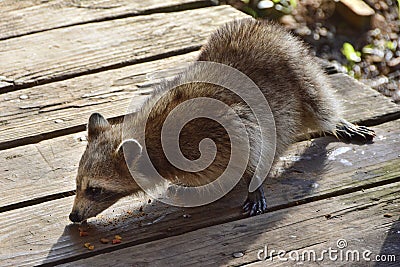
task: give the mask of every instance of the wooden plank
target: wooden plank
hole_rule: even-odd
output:
[[[163,13],[126,18],[61,28],[1,41],[0,60],[0,75],[14,82],[14,88],[3,87],[2,91],[35,85],[57,80],[61,80],[75,76],[150,60],[169,56],[198,49],[212,31],[221,25],[236,18],[243,18],[248,16],[230,6],[217,6],[178,12]]]
[[[39,143],[0,151],[0,181],[3,189],[3,193],[0,199],[0,210],[8,209],[13,205],[18,205],[22,202],[27,202],[50,195],[57,195],[74,190],[75,186],[74,178],[76,174],[77,165],[86,145],[85,141],[79,141],[85,136],[85,132],[78,133],[46,140]],[[295,144],[283,159],[283,166],[277,166],[278,169],[295,163],[294,170],[290,175],[291,179],[287,178],[289,183],[299,183],[306,172],[308,177],[317,179],[320,174],[317,170],[322,171],[317,163],[322,165],[328,150],[345,149],[355,151],[342,159],[351,162],[352,166],[346,166],[347,162],[337,163],[333,160],[328,160],[329,168],[338,168],[331,170],[339,172],[344,167],[352,171],[370,165],[371,161],[378,163],[395,159],[400,152],[391,148],[400,146],[398,136],[400,125],[399,121],[380,125],[377,129],[378,136],[373,144],[365,146],[350,145],[335,141],[333,138],[322,138],[316,146],[308,141]],[[342,180],[333,179],[329,184],[323,185],[317,190],[335,190],[334,184],[342,185]],[[310,154],[304,157],[314,159],[316,154],[320,158],[316,160],[302,160],[297,162],[299,155],[304,152]],[[344,177],[343,183],[348,182],[350,187],[353,182],[351,177]],[[312,186],[312,184],[303,185],[299,186]],[[364,177],[362,172],[359,177]],[[337,165],[331,166],[331,162]]]
[[[2,212],[0,235],[1,250],[7,252],[0,257],[5,266],[20,266],[44,263],[52,264],[95,255],[125,247],[189,232],[194,230],[243,218],[241,206],[246,194],[246,188],[241,184],[224,198],[207,206],[189,209],[168,206],[157,202],[144,206],[144,216],[136,215],[138,207],[144,203],[137,200],[126,199],[96,218],[89,220],[90,228],[88,237],[82,238],[78,236],[77,226],[68,225],[68,214],[71,208],[73,197],[68,197],[8,211]],[[377,130],[378,137],[375,143],[370,145],[345,144],[340,142],[335,142],[333,137],[318,138],[312,142],[305,142],[295,145],[284,159],[282,165],[286,167],[284,171],[278,168],[277,175],[268,179],[265,186],[269,205],[271,211],[313,201],[377,186],[400,181],[400,151],[392,148],[400,148],[400,120],[381,125]],[[2,179],[3,189],[5,193],[11,188],[18,187],[21,191],[30,186],[36,186],[38,194],[48,194],[57,187],[73,186],[74,182],[72,177],[61,182],[56,180],[27,185],[26,176],[20,175],[21,179],[13,182]],[[98,240],[102,237],[112,237],[116,234],[123,236],[123,242],[120,246],[102,245]],[[93,242],[96,246],[95,251],[89,251],[82,247],[84,242]],[[12,236],[13,242],[7,242]],[[298,155],[304,151],[303,157]],[[182,216],[187,213],[191,216]]]
[[[179,69],[195,59],[197,52],[186,54],[152,62],[138,64],[131,66],[78,77],[70,79],[21,90],[0,95],[0,100],[3,104],[0,108],[0,149],[4,149],[35,142],[52,137],[83,130],[89,116],[93,111],[102,112],[108,118],[124,116],[130,101],[135,100],[138,107],[152,90],[152,83],[158,83],[157,79],[148,77],[157,76],[158,78],[171,76],[169,69]],[[344,117],[351,121],[373,125],[400,117],[400,106],[395,104],[379,93],[343,74],[330,75],[332,83],[337,91],[338,98],[344,103]],[[368,107],[365,103],[369,103]]]
[[[145,99],[150,92],[152,83],[159,82],[158,78],[167,77],[172,74],[167,70],[184,66],[195,58],[197,52],[191,53],[160,60],[158,60],[94,74],[82,76],[71,79],[4,94],[0,95],[0,100],[3,104],[0,108],[0,148],[2,149],[27,143],[40,141],[48,135],[52,136],[55,132],[60,131],[59,135],[83,130],[89,116],[94,110],[101,112],[108,118],[121,116],[125,113],[130,102],[135,101],[139,106]]]
[[[346,119],[353,122],[358,123],[362,122],[367,125],[373,125],[391,120],[400,118],[400,105],[397,105],[387,97],[383,97],[380,93],[374,90],[362,83],[344,74],[339,73],[330,76],[334,87],[337,91],[339,100],[343,103],[344,109],[344,114]]]
[[[79,161],[79,157],[83,152],[86,146],[86,142],[79,141],[85,138],[85,134],[81,133],[76,135],[69,135],[62,138],[57,138],[44,141],[39,144],[18,147],[11,150],[1,151],[0,162],[0,183],[4,189],[3,193],[0,199],[1,205],[0,211],[4,211],[5,207],[10,206],[6,209],[16,208],[22,205],[30,205],[39,201],[43,201],[50,196],[54,198],[60,197],[67,192],[74,190],[74,181]]]
[[[166,70],[185,64],[195,58],[197,52],[127,67],[107,72],[103,75],[94,75],[89,79],[81,77],[67,81],[46,85],[46,90],[39,90],[35,88],[23,90],[29,97],[26,105],[17,92],[5,94],[13,98],[3,102],[4,108],[1,113],[14,113],[10,117],[15,122],[21,119],[26,122],[31,121],[29,125],[18,129],[22,132],[28,132],[32,130],[32,125],[39,124],[36,129],[40,130],[39,135],[54,130],[53,125],[57,125],[59,130],[65,131],[77,118],[79,122],[74,124],[84,128],[84,124],[96,103],[102,103],[98,110],[108,117],[113,117],[124,114],[130,100],[133,96],[138,103],[145,98],[149,89],[148,85],[167,74],[171,76],[171,71]],[[74,134],[44,141],[37,145],[23,146],[0,152],[1,172],[4,178],[1,182],[7,189],[7,193],[0,199],[0,211],[6,206],[21,203],[25,205],[35,203],[48,196],[59,197],[64,193],[74,190],[74,178],[78,162],[86,143],[78,140],[85,137],[85,132]],[[121,110],[111,102],[116,99],[125,100],[125,106]],[[58,109],[63,112],[64,116],[60,117],[51,116],[52,110]],[[26,162],[30,163],[28,168],[21,168]],[[101,87],[96,89],[96,85],[106,83]],[[79,110],[80,116],[77,116],[75,109]],[[29,112],[25,114],[25,106]],[[56,123],[60,118],[64,121]],[[16,126],[12,122],[10,126]]]
[[[63,266],[147,266],[151,265],[162,266],[170,265],[183,266],[236,266],[248,263],[254,263],[247,266],[294,266],[298,264],[303,264],[330,266],[348,265],[355,266],[374,266],[375,262],[364,261],[361,254],[366,250],[372,251],[368,257],[373,258],[377,255],[394,255],[396,262],[392,262],[393,266],[400,261],[400,244],[399,240],[400,222],[400,183],[393,184],[315,202],[249,218],[202,229],[192,232],[127,248],[62,265]],[[296,257],[293,251],[301,253],[306,250],[314,250],[319,259],[323,250],[331,248],[344,252],[358,250],[361,260],[357,262],[348,256],[349,262],[344,255],[342,262],[339,255],[338,260],[330,259],[328,253],[321,261],[292,261],[289,257]],[[276,256],[264,261],[257,260],[258,251],[263,251],[266,245],[269,249],[269,253],[273,249],[277,251],[282,250],[287,252],[280,257],[288,261],[280,260]],[[337,244],[338,239],[347,242],[347,246],[340,250]],[[235,258],[233,253],[244,253],[243,257]],[[387,213],[394,214],[390,219],[383,216]],[[325,218],[329,213],[330,219]],[[332,257],[339,254],[332,253]]]
[[[79,140],[86,135],[83,131],[79,133],[48,140],[36,144],[0,151],[0,173],[4,174],[0,179],[4,192],[0,201],[1,209],[23,202],[71,191],[75,189],[74,178],[79,160],[87,143]],[[311,144],[307,141],[296,144],[283,159],[284,167],[293,163],[303,151],[312,155],[307,158],[313,158],[315,154],[322,157],[316,162],[322,163],[327,152],[325,146],[329,149],[351,149],[357,152],[358,158],[341,159],[351,162],[356,161],[350,168],[361,168],[370,164],[371,159],[379,155],[378,159],[374,160],[376,163],[397,158],[397,151],[390,148],[399,143],[397,134],[400,123],[397,121],[382,125],[377,129],[378,136],[374,144],[366,146],[366,150],[355,145],[349,146],[343,143],[337,142],[327,145],[333,138],[317,139],[325,141],[319,146],[313,146],[309,148]],[[303,161],[301,169],[306,168],[307,176],[317,178],[319,174],[315,169],[316,165],[314,161]],[[299,172],[295,170],[289,183],[298,181],[304,175],[304,171]],[[338,170],[350,163],[345,162],[337,165]],[[325,189],[334,188],[330,182]],[[340,185],[342,181],[332,180]],[[332,159],[327,162],[332,164]],[[27,161],[31,164],[26,165]],[[386,140],[390,140],[389,144]]]
[[[83,1],[65,0],[42,1],[28,0],[4,0],[0,2],[0,16],[2,19],[0,22],[0,40],[6,39],[53,29],[92,22],[153,13],[165,12],[197,8],[213,5],[215,2],[211,0],[170,0],[166,1],[150,0],[142,1],[118,0],[104,0],[100,1],[88,0]],[[51,19],[47,18],[51,15]]]

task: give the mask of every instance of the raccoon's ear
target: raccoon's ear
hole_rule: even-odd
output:
[[[110,127],[110,126],[109,122],[100,114],[98,113],[94,113],[90,115],[89,121],[87,126],[88,132],[88,137],[89,141],[92,139],[96,138],[101,132]]]
[[[139,158],[142,153],[142,147],[138,141],[134,139],[128,139],[123,141],[122,141],[120,145],[118,146],[116,150],[116,154],[119,156],[125,157],[125,159],[128,165],[132,164],[133,163]]]

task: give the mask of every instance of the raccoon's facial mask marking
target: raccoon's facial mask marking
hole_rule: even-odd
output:
[[[138,141],[134,139],[127,139],[119,142],[120,133],[113,131],[114,127],[99,113],[95,113],[90,116],[87,127],[88,133],[88,144],[79,164],[78,172],[76,180],[76,195],[74,205],[70,217],[71,221],[75,222],[79,222],[95,216],[115,203],[121,198],[139,191],[139,188],[132,177],[127,166],[135,168],[136,163],[142,154],[142,147]]]
[[[125,195],[119,192],[115,192],[104,188],[101,184],[87,184],[87,177],[84,177],[80,184],[78,184],[77,189],[77,197],[76,195],[74,206],[70,215],[70,220],[74,222],[80,222],[87,219],[95,216],[116,202]]]
[[[104,188],[96,186],[88,186],[84,191],[84,197],[91,201],[102,202],[113,202],[119,199],[124,196],[124,194],[104,189]]]
[[[87,187],[85,190],[85,195],[88,199],[93,201],[100,200],[102,194],[104,193],[102,188],[98,187]]]

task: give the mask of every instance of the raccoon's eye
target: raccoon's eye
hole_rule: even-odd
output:
[[[100,187],[89,187],[86,189],[86,193],[89,195],[93,196],[97,196],[101,194],[102,190]]]

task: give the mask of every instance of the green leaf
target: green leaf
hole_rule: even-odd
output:
[[[391,41],[387,41],[385,45],[387,48],[393,51],[397,50],[396,49],[396,45]]]
[[[355,50],[353,46],[349,43],[345,42],[341,50],[342,54],[345,56],[348,61],[353,62],[360,62],[361,60],[360,55],[361,57],[361,53],[360,52]]]

